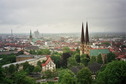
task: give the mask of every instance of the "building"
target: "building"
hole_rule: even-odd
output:
[[[109,49],[101,48],[103,49],[99,49],[95,48],[97,49],[90,49],[90,56],[96,56],[101,55],[102,56],[102,60],[104,64],[107,58],[106,56],[109,52],[110,53]]]
[[[89,55],[90,51],[89,37],[88,28],[88,22],[86,22],[86,34],[84,36],[84,33],[83,22],[82,25],[81,38],[80,52],[80,55],[85,54]]]
[[[49,70],[53,71],[54,70],[56,69],[56,64],[54,64],[54,63],[50,57],[51,56],[46,56],[47,58],[46,62],[43,64],[42,65],[42,70],[43,72]]]
[[[30,32],[29,41],[32,42],[32,38],[33,40],[31,29]]]
[[[34,57],[34,55],[18,55],[20,56],[16,56],[16,62],[26,60],[35,58]]]
[[[35,38],[40,38],[40,34],[38,30],[34,32]]]

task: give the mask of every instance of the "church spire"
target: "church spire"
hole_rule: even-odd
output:
[[[32,33],[30,29],[30,39],[32,39]]]
[[[89,38],[88,27],[88,22],[86,22],[86,44],[89,43]]]
[[[81,37],[81,43],[83,44],[85,41],[84,36],[84,32],[83,23],[82,21],[82,26]]]

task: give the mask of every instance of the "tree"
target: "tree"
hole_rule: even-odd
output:
[[[78,64],[79,62],[80,64],[80,55],[79,54],[75,54],[75,58]]]
[[[115,60],[115,56],[116,57],[114,53],[111,52],[107,54],[107,62],[112,62],[110,61]]]
[[[10,74],[14,73],[16,70],[16,66],[14,66],[13,64],[9,66],[8,71]]]
[[[126,62],[122,61],[115,61],[111,62],[107,65],[103,71],[98,74],[97,79],[97,84],[126,84]]]
[[[44,72],[43,71],[44,77],[48,78],[52,78],[57,76],[57,72],[55,71],[48,70]]]
[[[28,73],[29,73],[33,72],[34,68],[35,67],[31,65],[27,62],[26,61],[23,65],[23,70],[27,72]]]
[[[41,72],[42,68],[40,66],[36,66],[33,71],[34,72]]]
[[[37,63],[38,66],[42,67],[41,64],[43,63],[39,61]]]
[[[76,58],[75,60],[74,56],[70,57],[69,56],[67,63],[67,67],[70,67],[68,68],[75,66],[79,65],[78,64],[76,61]]]
[[[76,79],[75,75],[72,71],[68,70],[63,70],[60,72],[59,79],[60,77],[59,82],[62,84],[75,84],[76,83]]]
[[[57,68],[60,68],[60,56],[56,56],[52,55],[51,58],[54,62],[55,63]]]
[[[81,59],[81,63],[85,65],[86,66],[87,66],[89,61],[90,61],[89,57],[85,54],[83,56],[82,54],[80,61]]]
[[[70,53],[70,51],[69,47],[63,47],[63,53]]]
[[[77,80],[78,84],[91,84],[92,82],[91,71],[87,68],[82,68],[77,74]]]
[[[66,68],[67,66],[67,59],[72,55],[69,53],[63,53],[63,56],[62,54],[60,62],[61,66]]]
[[[96,62],[96,56],[91,56],[90,59],[89,64],[91,64],[95,62]]]
[[[26,72],[22,71],[18,71],[20,72],[16,72],[13,76],[12,78],[14,82],[12,83],[15,84],[36,84],[34,79],[30,77],[26,76]]]
[[[101,54],[100,53],[97,57],[97,62],[101,64],[103,64],[103,62]]]

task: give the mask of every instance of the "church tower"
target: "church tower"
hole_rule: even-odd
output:
[[[32,33],[30,29],[30,34],[29,39],[31,43],[32,40]]]
[[[82,27],[81,36],[81,40],[80,51],[80,55],[84,54],[84,47],[85,43],[84,32],[83,24],[82,22]]]
[[[83,22],[82,25],[81,38],[80,51],[80,55],[85,54],[89,55],[90,51],[89,37],[88,28],[88,22],[86,22],[86,34],[84,36],[84,33]]]

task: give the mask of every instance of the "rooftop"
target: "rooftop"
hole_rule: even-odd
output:
[[[108,54],[110,51],[107,49],[91,49],[90,52],[90,56],[98,56],[100,54]]]

